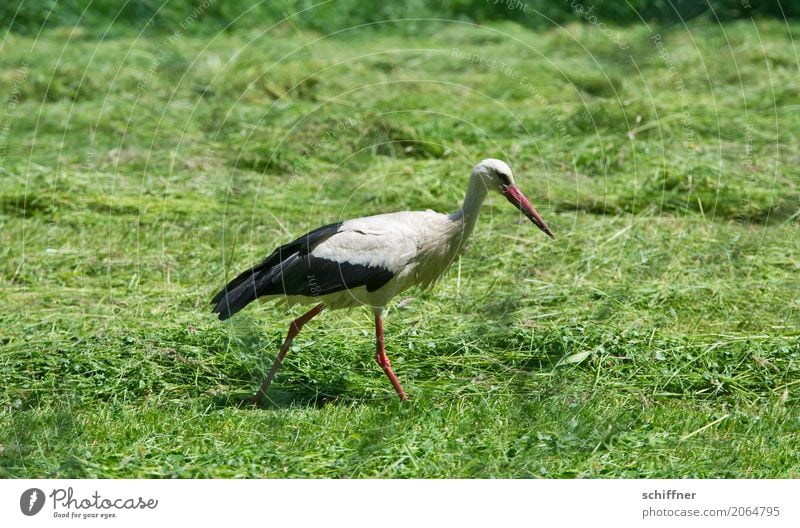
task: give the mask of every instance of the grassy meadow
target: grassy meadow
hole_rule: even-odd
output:
[[[800,62],[796,40],[800,24],[775,19],[726,21],[705,17],[669,26],[642,23],[626,27],[575,22],[533,30],[515,22],[413,21],[318,32],[291,22],[202,33],[197,27],[115,33],[69,26],[3,34],[0,43],[0,215],[0,477],[800,477]],[[351,217],[408,209],[456,210],[472,166],[487,156],[508,160],[522,188],[557,235],[552,242],[499,197],[490,198],[464,255],[432,291],[409,291],[395,300],[386,317],[386,350],[411,401],[402,405],[374,360],[373,322],[367,310],[325,312],[297,338],[262,408],[238,408],[231,397],[255,390],[299,310],[258,302],[224,324],[210,313],[209,299],[231,276],[310,228]]]

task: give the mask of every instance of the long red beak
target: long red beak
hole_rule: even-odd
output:
[[[540,229],[551,238],[555,240],[555,236],[527,198],[516,185],[509,185],[504,187],[502,192],[504,196]]]

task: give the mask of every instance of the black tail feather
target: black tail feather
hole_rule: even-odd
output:
[[[265,266],[261,264],[242,273],[230,282],[219,292],[214,297],[211,302],[214,306],[212,311],[218,315],[220,320],[225,320],[231,317],[242,309],[259,296],[258,287],[260,275],[265,272],[269,272],[270,266]]]
[[[281,274],[286,266],[297,260],[297,256],[307,256],[313,248],[336,233],[342,223],[334,223],[315,229],[292,242],[276,249],[261,263],[237,276],[210,300],[214,306],[213,312],[218,314],[220,320],[226,320],[241,310],[251,302],[260,296],[281,293],[286,293],[283,284],[284,280]]]

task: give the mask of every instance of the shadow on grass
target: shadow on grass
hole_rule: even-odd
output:
[[[518,295],[499,296],[488,303],[478,303],[467,309],[483,315],[481,322],[459,330],[454,328],[452,333],[421,356],[416,353],[409,353],[405,367],[410,380],[430,381],[447,380],[452,375],[469,379],[475,376],[476,369],[487,375],[507,373],[509,369],[527,373],[550,372],[567,353],[568,345],[551,331],[538,334],[529,355],[519,352],[531,344],[529,335],[517,327],[519,310],[523,301]],[[337,366],[334,371],[329,368],[293,369],[288,363],[282,367],[279,384],[274,384],[258,406],[247,400],[252,397],[263,378],[250,366],[240,362],[237,369],[226,371],[225,377],[240,380],[239,391],[216,395],[212,399],[212,405],[218,408],[264,409],[309,408],[321,408],[329,404],[355,400],[364,401],[364,388],[353,382],[346,372],[359,368],[355,362],[348,366]],[[251,357],[255,354],[254,349],[268,349],[270,355],[277,345],[264,346],[258,337],[261,332],[255,326],[241,322],[237,330],[236,350]],[[476,365],[474,356],[462,362],[460,357],[464,352],[465,343],[473,351],[491,355],[493,360]],[[264,356],[262,368],[266,371],[272,363],[271,357]],[[393,335],[393,340],[414,339],[413,337]],[[381,377],[380,371],[376,370],[369,375]],[[392,344],[399,347],[398,340]]]
[[[271,345],[264,346],[262,342],[262,332],[254,325],[247,321],[239,324],[235,349],[244,355],[253,358],[260,358],[261,368],[254,370],[252,365],[238,364],[238,369],[225,373],[229,378],[239,380],[243,383],[241,391],[213,396],[212,405],[218,408],[232,407],[247,408],[265,408],[314,407],[319,408],[342,399],[348,392],[347,379],[332,374],[323,380],[310,378],[292,373],[291,365],[283,364],[277,378],[284,380],[279,384],[273,383],[266,395],[258,405],[248,401],[259,387],[273,360],[272,354],[276,353],[282,338]],[[253,392],[243,392],[249,389]],[[290,373],[285,375],[287,369]]]
[[[218,408],[235,407],[245,409],[251,408],[272,409],[281,409],[293,407],[320,408],[344,398],[348,392],[344,380],[337,380],[311,388],[298,384],[295,390],[272,386],[260,403],[256,404],[248,400],[253,396],[253,392],[239,392],[216,396],[212,401],[214,406]],[[254,391],[258,387],[254,384]]]

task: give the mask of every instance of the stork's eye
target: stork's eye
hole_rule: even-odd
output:
[[[497,175],[500,181],[505,185],[510,185],[511,183],[510,178],[507,174],[498,172]]]

